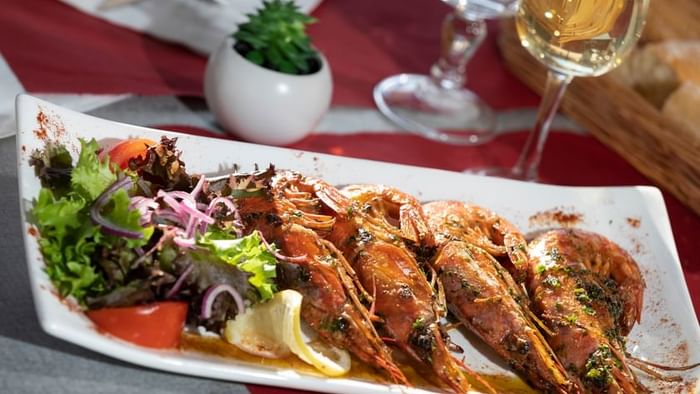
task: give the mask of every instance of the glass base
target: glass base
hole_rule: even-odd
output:
[[[446,89],[436,85],[430,76],[411,74],[400,74],[385,79],[376,86],[373,93],[375,102],[382,113],[402,128],[427,138],[447,143],[463,145],[476,145],[491,141],[495,136],[495,114],[478,96],[466,89]]]

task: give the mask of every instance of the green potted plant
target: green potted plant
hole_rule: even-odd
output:
[[[209,59],[205,73],[204,89],[207,102],[218,121],[225,129],[251,142],[279,145],[293,143],[308,134],[329,106],[332,89],[330,69],[324,56],[312,46],[305,27],[316,20],[300,12],[294,2],[279,0],[263,1],[263,6],[257,13],[248,15],[248,21],[238,26],[238,30],[228,37]]]

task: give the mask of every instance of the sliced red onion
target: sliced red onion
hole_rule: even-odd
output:
[[[190,194],[193,199],[196,199],[198,195],[202,189],[204,184],[205,178],[203,175],[200,175],[199,180]]]
[[[159,209],[154,212],[154,214],[158,217],[179,224],[183,226],[186,220],[183,216],[184,215],[179,215],[172,211]]]
[[[190,217],[189,221],[185,230],[185,236],[188,238],[193,238],[196,227],[197,222],[196,218],[192,217]]]
[[[201,224],[202,234],[206,230],[206,226],[215,222],[213,218],[198,209],[198,204],[195,199],[191,194],[180,191],[165,192],[161,190],[158,195],[168,207],[172,209],[172,213],[162,210],[158,210],[155,215],[178,224],[186,228],[181,229],[182,235],[173,240],[180,246],[185,247],[192,247],[194,244],[194,238],[197,227]],[[201,180],[198,184],[201,190]],[[205,204],[204,208],[208,208]]]
[[[173,192],[167,193],[162,191],[158,191],[158,196],[162,198],[164,202],[172,208],[176,213],[181,215],[185,214],[210,224],[214,222],[214,219],[206,215],[192,206],[188,205],[189,200],[185,199],[181,202],[178,202],[172,195]]]
[[[131,197],[130,202],[129,208],[134,209],[144,202],[147,198],[140,196],[133,196],[135,197]]]
[[[293,256],[287,256],[283,255],[278,252],[269,244],[260,231],[256,230],[256,232],[262,241],[267,250],[277,259],[289,262],[303,262],[307,260],[307,255]]]
[[[194,267],[193,264],[189,264],[181,274],[171,289],[166,293],[165,297],[168,299],[174,297],[179,291],[188,275],[191,273]]]
[[[235,211],[236,209],[235,205],[234,204],[229,198],[223,197],[215,197],[210,203],[208,207],[205,212],[207,216],[210,216],[214,209],[216,205],[220,203],[226,206],[227,209],[231,212]]]
[[[194,247],[195,243],[195,242],[194,238],[187,238],[179,236],[174,236],[173,241],[177,246],[181,248],[186,249]]]
[[[155,209],[159,207],[159,205],[154,199],[143,197],[137,196],[133,197],[130,203],[130,207],[141,210],[143,208]]]
[[[142,239],[143,235],[142,232],[122,228],[112,223],[101,215],[101,210],[110,199],[113,194],[119,190],[131,187],[132,183],[131,178],[125,177],[118,180],[105,190],[95,201],[90,210],[91,219],[94,224],[99,225],[102,232],[120,237],[135,239]]]
[[[235,205],[231,199],[224,197],[217,197],[212,199],[205,212],[206,215],[210,217],[214,210],[217,204],[221,204],[225,205],[229,212],[233,213],[237,220],[241,218]],[[237,225],[240,223],[234,222],[234,230],[238,238],[239,238],[243,235],[242,230],[242,225]],[[200,231],[203,235],[206,231],[207,225],[208,224],[203,222],[200,226]]]
[[[162,198],[163,202],[164,202],[174,211],[179,214],[183,213],[182,204],[179,202],[174,198],[167,193],[161,190],[159,190],[157,194],[158,197]]]
[[[166,193],[172,197],[181,199],[183,202],[185,201],[189,202],[191,206],[196,206],[196,201],[192,195],[188,193],[181,191],[171,191]]]
[[[207,319],[211,318],[213,304],[217,296],[224,292],[228,292],[234,299],[238,313],[242,313],[245,308],[242,297],[233,287],[227,284],[218,284],[210,287],[205,293],[202,301],[200,317],[202,319]]]
[[[139,211],[140,217],[139,224],[143,227],[144,227],[151,224],[152,220],[152,215],[153,211],[149,210],[141,210]]]
[[[199,220],[207,223],[210,224],[214,223],[216,221],[214,219],[193,207],[190,206],[185,203],[184,203],[180,205],[180,206],[182,210],[183,211],[189,214]]]
[[[140,223],[143,226],[150,223],[152,218],[153,211],[159,207],[159,205],[154,199],[139,196],[131,197],[130,204],[130,209],[134,209],[138,211],[141,216]]]
[[[208,226],[208,224],[204,222],[201,222],[200,225],[199,230],[200,234],[205,234]]]

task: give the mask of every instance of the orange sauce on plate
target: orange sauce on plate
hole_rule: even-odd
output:
[[[187,352],[197,352],[229,359],[234,359],[255,366],[271,369],[290,369],[302,374],[319,377],[326,377],[310,365],[302,361],[293,355],[284,358],[274,359],[265,358],[249,354],[220,339],[212,337],[204,337],[196,334],[184,332],[181,337],[180,346],[181,350]],[[480,378],[488,382],[498,393],[528,394],[537,392],[520,379],[512,376],[479,374]],[[351,371],[342,378],[361,380],[379,384],[389,384],[387,377],[375,368],[353,357]],[[425,389],[441,391],[441,389],[418,374],[414,368],[404,364],[400,364],[401,369],[414,386]],[[480,391],[484,391],[483,387],[471,377],[473,389]]]

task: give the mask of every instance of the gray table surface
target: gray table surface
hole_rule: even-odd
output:
[[[244,385],[227,382],[189,377],[151,370],[127,364],[76,346],[50,336],[41,329],[34,309],[27,272],[22,238],[17,183],[15,137],[0,140],[0,393],[75,393],[189,393],[248,393]]]

